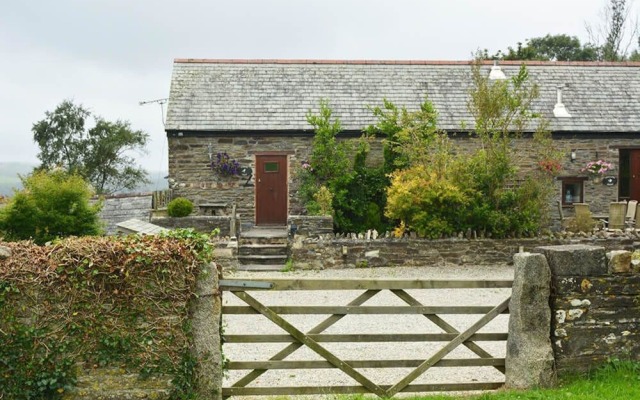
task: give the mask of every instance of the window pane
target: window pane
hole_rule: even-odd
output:
[[[583,192],[583,180],[571,179],[562,179],[562,201],[563,205],[570,205],[574,203],[582,203],[584,199]]]
[[[268,173],[271,172],[271,173],[280,171],[279,170],[279,162],[265,162],[264,167],[264,171]]]

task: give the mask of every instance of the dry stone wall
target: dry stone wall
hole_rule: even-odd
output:
[[[631,253],[627,251],[606,251],[603,247],[584,245],[541,246],[535,251],[546,255],[552,274],[552,286],[550,302],[552,311],[551,335],[557,370],[560,375],[577,371],[586,371],[604,363],[612,358],[640,360],[640,268],[632,263]]]
[[[634,250],[640,248],[640,242],[633,238],[621,237],[604,239],[588,237],[581,238],[551,239],[547,237],[519,239],[452,239],[432,240],[407,238],[359,239],[336,238],[332,234],[315,238],[296,236],[290,252],[296,269],[319,269],[391,266],[418,266],[447,264],[464,265],[485,265],[511,263],[514,254],[523,251],[530,251],[541,246],[577,244],[581,243],[598,245],[609,250]]]

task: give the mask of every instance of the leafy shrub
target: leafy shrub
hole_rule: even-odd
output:
[[[315,133],[309,162],[304,161],[298,173],[300,183],[299,194],[309,214],[331,214],[334,218],[334,228],[339,232],[362,232],[368,229],[387,230],[389,225],[383,213],[386,200],[386,191],[389,181],[382,168],[370,168],[365,165],[369,149],[368,137],[364,136],[357,141],[338,141],[336,137],[340,133],[341,127],[339,119],[332,119],[332,112],[327,101],[323,100],[320,104],[320,111],[319,115],[307,114],[307,121],[314,127]],[[326,194],[322,188],[328,189]]]
[[[168,203],[167,208],[167,212],[170,217],[185,217],[190,215],[193,211],[193,203],[189,200],[183,197],[179,197],[175,199]]]
[[[17,192],[6,207],[0,210],[0,231],[4,231],[5,240],[21,240],[32,239],[39,244],[43,244],[56,238],[70,236],[98,235],[102,232],[98,214],[101,207],[100,203],[91,206],[89,201],[93,193],[86,181],[78,175],[70,174],[63,171],[37,171],[23,179],[23,189]]]
[[[333,202],[334,214],[334,224],[337,231],[342,232],[362,232],[368,229],[375,229],[381,232],[391,229],[388,219],[384,217],[384,209],[387,199],[386,191],[389,184],[389,179],[384,173],[382,168],[364,168],[358,168],[351,174],[346,174],[338,179],[333,180],[331,186],[334,196]]]
[[[424,166],[417,165],[410,168],[397,171],[392,174],[391,183],[388,192],[386,215],[391,218],[399,220],[410,230],[417,232],[422,237],[435,238],[452,234],[464,226],[468,217],[469,195],[450,181],[438,177]]]
[[[566,221],[566,230],[576,233],[581,232],[589,233],[593,231],[596,226],[596,222],[593,218],[590,212],[588,213],[576,215],[577,216],[570,218]]]
[[[318,207],[318,214],[327,216],[333,214],[333,206],[332,208],[333,195],[326,186],[322,186],[314,195],[314,199]]]

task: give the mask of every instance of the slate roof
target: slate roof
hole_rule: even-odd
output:
[[[318,110],[319,99],[328,99],[335,115],[340,118],[345,130],[359,130],[375,121],[367,106],[381,105],[383,97],[413,111],[428,96],[439,112],[439,127],[449,130],[459,130],[463,122],[470,128],[474,123],[466,108],[471,86],[471,68],[469,62],[269,60],[211,60],[177,59],[174,62],[166,124],[166,130],[205,131],[292,131],[311,130],[304,117],[309,109]],[[597,63],[527,62],[530,78],[540,86],[540,98],[534,103],[534,110],[543,114],[550,121],[550,130],[561,132],[640,132],[640,63]],[[564,86],[563,101],[572,118],[558,118],[553,115],[558,86]],[[517,73],[520,62],[503,62],[499,65],[508,78]],[[482,66],[483,73],[489,73],[491,63]]]

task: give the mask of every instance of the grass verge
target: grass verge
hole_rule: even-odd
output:
[[[458,396],[454,395],[438,395],[409,397],[402,399],[411,400],[549,400],[565,400],[569,399],[582,400],[623,400],[640,399],[640,362],[612,360],[605,366],[593,372],[587,377],[575,377],[562,382],[558,388],[521,391],[511,391],[505,390],[475,395]],[[357,395],[353,396],[336,396],[336,400],[372,400],[378,398],[370,395]],[[287,397],[277,397],[283,400]]]

